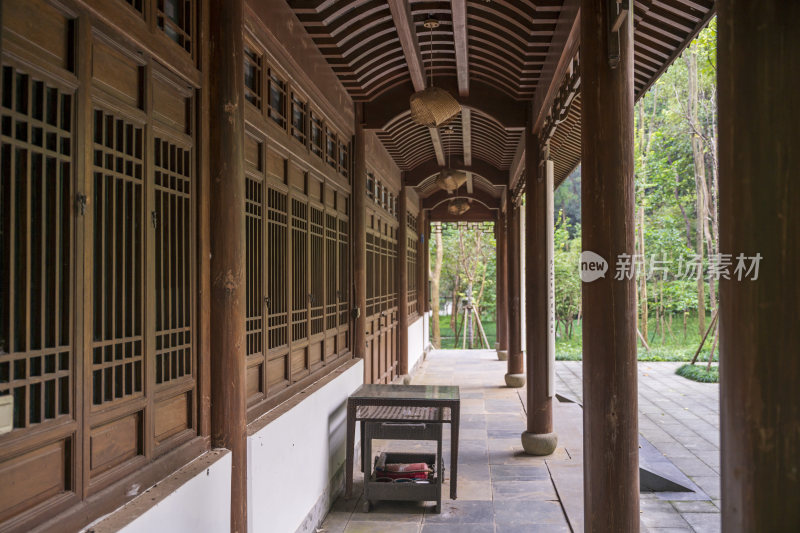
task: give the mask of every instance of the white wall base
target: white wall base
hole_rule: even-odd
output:
[[[408,364],[409,372],[413,374],[414,369],[423,361],[427,338],[425,326],[426,321],[422,315],[414,322],[409,325],[407,334],[408,336]]]
[[[341,474],[345,460],[346,400],[363,382],[363,361],[359,360],[339,375],[248,437],[248,488],[247,492],[248,530],[253,533],[266,532],[285,533],[315,531],[341,489]]]
[[[230,531],[231,475],[231,454],[228,450],[218,449],[206,453],[147,490],[124,506],[89,526],[85,531],[100,533],[121,531],[127,533],[150,533],[160,531],[168,531],[174,533],[222,533]]]

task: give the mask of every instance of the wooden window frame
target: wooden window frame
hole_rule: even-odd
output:
[[[286,130],[288,121],[287,113],[288,91],[288,84],[285,78],[280,75],[272,66],[267,69],[267,117],[276,123],[282,129]],[[273,100],[275,94],[280,101],[279,103],[274,103]]]

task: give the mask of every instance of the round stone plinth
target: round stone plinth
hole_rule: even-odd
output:
[[[506,350],[497,350],[497,357],[499,361],[507,361],[508,357],[508,351]]]
[[[505,376],[505,381],[507,386],[513,388],[520,388],[525,386],[526,378],[525,374],[508,374],[508,372]]]
[[[410,385],[412,380],[412,378],[409,374],[405,374],[407,375],[404,375],[402,380],[404,385]]]
[[[537,434],[526,432],[521,433],[521,440],[524,451],[529,455],[542,456],[550,455],[555,451],[558,440],[556,432],[541,434]]]

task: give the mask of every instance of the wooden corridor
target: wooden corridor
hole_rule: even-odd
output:
[[[775,0],[540,0],[4,0],[0,7],[0,402],[4,424],[0,442],[0,531],[79,530],[215,448],[230,450],[229,530],[267,529],[270,521],[253,523],[253,471],[281,458],[281,449],[261,455],[250,446],[281,414],[306,405],[309,391],[342,391],[329,384],[358,367],[360,383],[390,383],[409,374],[409,332],[425,330],[431,221],[492,221],[499,228],[500,349],[508,352],[505,380],[526,386],[527,414],[515,429],[527,454],[547,456],[559,447],[554,414],[550,290],[553,189],[581,161],[583,247],[609,259],[633,251],[633,105],[716,12],[719,18],[720,242],[724,253],[761,253],[765,260],[758,283],[720,282],[720,345],[724,358],[721,397],[723,527],[731,531],[795,529],[800,523],[800,483],[800,396],[798,258],[800,226],[795,170],[798,163],[798,74],[800,3]],[[638,531],[639,515],[634,282],[607,278],[583,286],[584,394],[585,505],[588,531]],[[409,98],[434,85],[450,93],[462,110],[445,128],[429,127],[412,121]],[[436,183],[442,172],[465,173],[464,189],[451,196]],[[332,471],[295,523],[304,523],[337,474]],[[450,210],[457,199],[468,212]]]

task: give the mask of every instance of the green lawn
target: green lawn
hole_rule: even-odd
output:
[[[698,347],[702,338],[698,331],[696,315],[688,316],[686,326],[686,331],[684,335],[683,316],[677,315],[672,320],[672,334],[666,327],[665,335],[661,335],[655,319],[649,320],[648,342],[650,346],[649,352],[642,346],[641,342],[637,342],[639,361],[690,361]],[[573,337],[569,338],[559,335],[556,340],[556,360],[581,360],[582,354],[582,341],[580,323],[576,323],[573,327]],[[697,361],[707,361],[713,339],[713,331],[706,342],[699,356]],[[710,316],[706,317],[706,328],[710,323]],[[718,359],[718,348],[714,358]]]
[[[650,345],[650,351],[646,351],[639,341],[638,344],[638,360],[643,361],[690,361],[701,341],[701,337],[698,331],[696,314],[687,318],[686,331],[684,336],[683,319],[682,315],[675,315],[672,321],[672,334],[667,327],[664,337],[660,335],[655,319],[651,319],[649,323],[648,341]],[[563,325],[559,330],[559,335],[556,340],[556,360],[581,360],[582,354],[582,341],[580,323],[576,323],[573,327],[573,338],[567,338],[562,335]],[[450,316],[441,316],[442,349],[461,348],[462,338],[455,339],[455,333],[450,327]],[[496,336],[496,325],[494,321],[485,320],[483,324],[491,347],[494,348]],[[698,357],[698,361],[707,361],[713,339],[713,332],[707,340],[703,350]],[[478,349],[480,343],[476,329],[475,346]],[[706,317],[706,327],[710,323],[710,316]],[[718,349],[715,354],[715,360],[718,359]],[[460,318],[457,325],[461,326]]]
[[[455,334],[454,330],[450,327],[451,316],[441,316],[441,324],[440,328],[442,339],[442,349],[446,349],[461,348],[463,340],[463,325],[462,327],[463,313],[457,323],[460,335],[456,344]],[[491,349],[494,349],[496,341],[496,322],[487,320],[481,320]],[[483,347],[478,330],[476,325],[475,330],[474,345],[475,349]],[[431,339],[432,337],[432,323],[431,325]],[[469,346],[469,340],[467,345]]]

